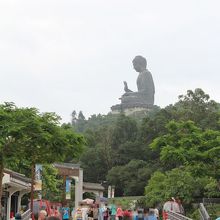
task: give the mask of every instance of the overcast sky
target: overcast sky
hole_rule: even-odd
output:
[[[119,103],[118,99],[123,93],[123,81],[126,80],[130,89],[137,90],[136,85],[137,74],[132,68],[132,59],[137,55],[142,55],[146,57],[148,62],[148,68],[152,73],[156,87],[155,104],[163,107],[177,101],[178,95],[185,94],[186,90],[200,87],[215,100],[220,102],[220,0],[214,0],[88,0],[0,0],[0,102],[13,101],[17,106],[36,107],[42,112],[49,111],[55,112],[62,117],[64,122],[70,121],[70,115],[73,110],[82,110],[87,117],[97,113],[108,114],[111,106]]]

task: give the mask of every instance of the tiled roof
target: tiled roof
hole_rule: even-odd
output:
[[[104,191],[105,188],[101,185],[102,184],[97,183],[83,182],[83,187],[84,189],[97,190]]]

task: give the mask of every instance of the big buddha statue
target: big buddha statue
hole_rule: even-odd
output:
[[[151,74],[147,69],[147,62],[145,58],[141,56],[136,56],[133,60],[133,66],[135,70],[139,73],[137,80],[137,85],[138,91],[136,92],[131,91],[128,87],[126,81],[124,81],[124,86],[125,94],[119,99],[121,99],[121,103],[127,104],[128,103],[138,104],[138,103],[142,104],[146,104],[153,105],[154,103],[154,99],[155,89],[153,79]]]
[[[115,112],[123,111],[127,109],[136,108],[141,108],[148,109],[153,107],[154,105],[154,99],[155,89],[153,79],[151,74],[147,69],[147,62],[145,58],[141,56],[136,56],[133,60],[133,66],[137,73],[138,71],[137,83],[137,87],[138,91],[136,92],[133,91],[129,89],[126,81],[124,81],[124,90],[125,92],[120,99],[122,103],[111,107],[112,111]]]

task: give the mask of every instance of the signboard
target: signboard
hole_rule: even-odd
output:
[[[41,191],[42,189],[42,165],[40,164],[36,164],[35,167],[35,183],[34,190],[37,191]]]
[[[58,170],[59,174],[63,176],[79,176],[79,168],[67,168],[63,167],[55,166]]]
[[[68,179],[67,177],[66,182],[66,198],[67,200],[71,199],[71,179]]]
[[[110,184],[108,187],[108,198],[111,198],[111,191],[112,189]]]

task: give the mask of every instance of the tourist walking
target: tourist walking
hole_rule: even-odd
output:
[[[108,206],[104,212],[104,220],[109,220],[110,214],[110,208],[109,210]]]
[[[93,208],[93,218],[94,220],[98,220],[99,214],[99,206],[97,205],[96,204]]]
[[[111,204],[110,206],[110,210],[111,216],[110,214],[111,220],[115,220],[116,216],[116,212],[117,212],[115,204]]]
[[[68,206],[66,204],[62,209],[62,219],[65,220],[69,220],[70,214],[69,213],[70,211]]]
[[[91,206],[88,211],[88,220],[93,220],[93,208]]]
[[[122,220],[123,218],[123,211],[121,207],[122,206],[118,206],[116,213],[116,218],[117,216],[119,220]]]
[[[44,210],[40,210],[38,217],[38,220],[45,220],[47,216],[47,212]]]
[[[157,218],[153,209],[150,209],[148,215],[147,220],[157,220]]]

